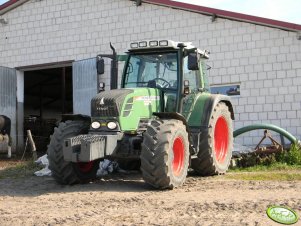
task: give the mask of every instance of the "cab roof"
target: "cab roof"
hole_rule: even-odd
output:
[[[153,51],[164,49],[172,49],[177,50],[181,47],[179,46],[184,46],[184,49],[190,50],[194,49],[203,57],[208,59],[209,57],[209,51],[207,50],[203,50],[199,49],[194,46],[193,46],[191,42],[182,42],[170,40],[144,40],[142,41],[133,42],[130,44],[130,48],[128,51],[130,52]]]

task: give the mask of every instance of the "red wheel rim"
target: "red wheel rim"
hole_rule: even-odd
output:
[[[219,117],[217,121],[215,126],[214,137],[214,148],[216,159],[219,163],[223,163],[225,160],[227,154],[229,143],[229,132],[227,122],[225,118],[223,117]]]
[[[173,147],[173,161],[172,163],[173,173],[176,177],[177,176],[182,172],[184,165],[184,151],[185,153],[184,143],[182,137],[178,137],[174,140]]]
[[[94,161],[89,161],[91,162],[78,162],[77,165],[80,171],[84,173],[86,173],[92,170],[94,163]]]

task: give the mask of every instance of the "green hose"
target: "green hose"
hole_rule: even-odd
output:
[[[246,126],[236,130],[233,132],[233,136],[236,137],[244,133],[254,130],[262,129],[266,129],[274,131],[282,135],[288,139],[292,144],[298,143],[298,139],[292,135],[292,134],[285,130],[277,126],[270,124],[256,124],[252,125]]]

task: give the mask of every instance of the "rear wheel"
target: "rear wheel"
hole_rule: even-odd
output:
[[[52,175],[58,183],[63,184],[69,184],[82,183],[92,179],[96,178],[96,172],[98,168],[99,160],[88,162],[80,162],[76,163],[68,162],[64,160],[63,151],[63,144],[64,140],[70,137],[76,136],[80,134],[84,134],[88,132],[89,124],[82,121],[67,121],[59,124],[59,126],[55,129],[53,134],[47,151],[48,155],[49,163],[49,167],[52,172]]]
[[[141,158],[141,169],[144,180],[148,183],[156,188],[163,189],[167,188],[171,189],[182,185],[186,179],[189,161],[189,147],[188,134],[184,125],[180,120],[152,120],[145,133],[142,145]]]
[[[215,106],[214,110],[209,122],[209,126],[208,130],[204,130],[201,134],[200,139],[199,152],[197,158],[192,159],[192,168],[199,174],[205,176],[220,174],[222,174],[226,172],[229,166],[231,159],[232,155],[233,143],[233,134],[232,121],[230,113],[228,108],[225,103],[220,102]]]

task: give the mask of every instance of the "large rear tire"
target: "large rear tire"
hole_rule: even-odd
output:
[[[156,188],[163,189],[167,188],[171,189],[182,185],[186,179],[189,162],[189,147],[188,134],[185,126],[180,120],[152,120],[145,133],[142,145],[141,157],[141,169],[144,181]]]
[[[63,154],[63,144],[64,140],[70,137],[76,136],[80,134],[84,134],[88,132],[89,126],[86,122],[80,121],[67,121],[59,124],[59,126],[55,129],[53,134],[49,145],[47,150],[49,162],[49,168],[52,172],[52,175],[56,181],[60,184],[70,184],[83,183],[96,178],[96,174],[98,167],[99,162],[98,160],[85,163],[85,162],[74,163],[65,161]]]
[[[224,174],[227,170],[231,161],[233,145],[233,131],[231,115],[228,108],[226,104],[220,101],[215,107],[212,115],[209,122],[209,128],[201,133],[200,139],[199,152],[197,158],[192,159],[192,167],[198,175],[207,176],[220,174]]]

